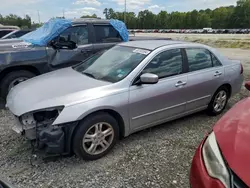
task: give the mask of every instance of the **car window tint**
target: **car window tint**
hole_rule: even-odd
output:
[[[221,62],[215,57],[216,56],[211,53],[213,64],[214,67],[221,66],[222,66]]]
[[[212,67],[212,63],[211,56],[209,51],[205,49],[186,49],[187,56],[189,65],[189,72],[200,70]]]
[[[175,75],[182,73],[182,59],[181,50],[179,49],[172,49],[174,50],[169,50],[161,53],[156,56],[145,68],[142,72],[143,73],[150,73],[155,74],[159,76],[159,78],[162,78]]]
[[[4,37],[4,36],[13,31],[14,30],[1,30],[0,33],[0,38]]]
[[[8,34],[10,35],[5,38],[5,39],[18,38],[24,35],[25,34],[29,33],[31,31],[19,31],[15,32],[12,34]]]
[[[32,31],[19,31],[15,33],[15,35],[17,38],[22,36]]]
[[[75,27],[71,27],[67,29],[63,32],[60,35],[58,40],[60,41],[58,42],[63,42],[72,41],[76,43],[77,45],[81,45],[88,44],[88,31],[86,26],[79,26]]]
[[[95,34],[96,38],[96,42],[98,43],[113,42],[122,41],[122,40],[118,31],[114,29],[111,25],[94,25]]]

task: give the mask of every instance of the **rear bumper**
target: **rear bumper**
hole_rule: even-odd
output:
[[[202,147],[204,143],[205,139],[204,139],[196,151],[195,155],[193,159],[190,174],[190,184],[192,188],[225,188],[225,187],[220,181],[209,176],[207,172],[206,168],[203,161],[202,152]]]
[[[243,85],[244,77],[243,75],[240,75],[238,79],[236,79],[232,86],[232,89],[231,96],[233,96],[241,91],[242,85]]]

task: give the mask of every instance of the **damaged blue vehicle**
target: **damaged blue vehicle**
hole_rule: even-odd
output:
[[[20,38],[16,39],[0,40],[0,97],[5,99],[10,89],[21,82],[38,75],[62,68],[73,66],[83,61],[100,51],[108,49],[121,42],[126,42],[130,40],[138,40],[153,39],[155,38],[137,37],[129,37],[126,26],[122,21],[116,20],[88,19],[67,20],[65,19],[52,19],[36,30],[25,35]]]

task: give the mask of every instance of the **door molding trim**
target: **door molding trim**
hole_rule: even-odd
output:
[[[206,109],[207,108],[207,104],[206,106],[203,106],[189,111],[176,115],[166,118],[162,119],[152,123],[144,125],[133,130],[132,131],[130,134],[134,132],[138,132],[137,131],[145,129],[151,127],[156,126],[161,124],[166,123],[172,120],[178,119],[182,117],[184,117],[188,115],[193,114],[196,112],[198,112]]]
[[[178,107],[184,105],[186,105],[186,101],[185,103],[182,103],[175,105],[169,107],[154,111],[144,114],[134,117],[132,117],[132,120],[134,120],[147,116],[161,112],[167,110]]]
[[[211,95],[206,95],[206,96],[194,99],[194,100],[187,101],[187,104],[189,104],[203,99],[211,97]]]

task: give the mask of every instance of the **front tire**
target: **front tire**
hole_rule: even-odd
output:
[[[229,92],[227,87],[222,86],[217,90],[208,106],[207,111],[208,115],[215,116],[221,114],[224,110],[228,102],[229,98]]]
[[[11,88],[12,88],[16,85],[26,80],[36,76],[35,74],[29,71],[23,70],[19,70],[21,71],[14,71],[7,74],[2,80],[0,84],[0,90],[1,88],[0,95],[4,100],[5,100]]]
[[[100,158],[107,154],[114,146],[118,138],[119,134],[119,127],[117,121],[112,116],[107,113],[98,113],[88,117],[81,122],[80,123],[75,132],[75,134],[73,138],[73,150],[76,155],[81,158],[85,160],[95,160]]]

